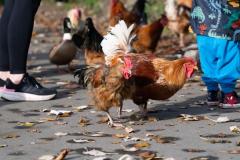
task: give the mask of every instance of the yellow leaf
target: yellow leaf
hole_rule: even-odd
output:
[[[135,144],[134,147],[139,148],[145,148],[150,146],[150,143],[143,141],[140,142]]]

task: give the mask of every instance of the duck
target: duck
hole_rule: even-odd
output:
[[[49,59],[51,63],[57,65],[58,72],[59,70],[60,72],[59,67],[61,65],[68,65],[68,69],[70,69],[70,65],[71,61],[75,58],[76,55],[78,50],[76,46],[72,40],[72,33],[71,27],[72,25],[69,17],[65,17],[63,21],[63,26],[64,32],[62,41],[58,44],[52,48],[49,54]]]

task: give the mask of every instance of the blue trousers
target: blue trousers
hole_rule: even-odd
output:
[[[209,91],[217,90],[221,90],[225,93],[229,93],[233,91],[235,88],[236,82],[240,77],[240,43],[223,39],[219,39],[205,36],[198,35],[197,37],[197,41],[200,57],[201,66],[204,74],[203,74],[202,78],[207,87]]]

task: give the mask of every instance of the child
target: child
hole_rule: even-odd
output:
[[[226,0],[193,0],[193,6],[191,16],[191,23],[193,31],[197,34],[197,42],[200,54],[200,60],[202,69],[204,73],[202,78],[207,87],[208,91],[208,105],[219,105],[223,108],[235,108],[240,107],[240,102],[235,91],[234,91],[237,79],[240,78],[240,10],[240,2],[237,0],[233,3]],[[221,96],[218,95],[221,93]]]

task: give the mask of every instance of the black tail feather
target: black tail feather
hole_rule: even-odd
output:
[[[95,74],[95,72],[99,67],[99,65],[87,65],[83,66],[75,71],[74,74],[74,78],[77,77],[78,77],[79,80],[78,81],[79,84],[86,88],[92,81]]]

